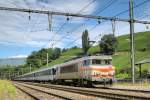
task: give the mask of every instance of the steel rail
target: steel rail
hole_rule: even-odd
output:
[[[20,90],[31,97],[36,100],[39,100],[39,98],[30,93],[25,90],[21,88],[15,84],[14,86],[18,89]]]
[[[116,90],[114,89],[114,92],[108,92],[100,91],[90,90],[92,89],[88,90],[85,88],[79,88],[81,89],[74,87],[66,87],[66,86],[64,87],[55,85],[45,84],[31,83],[27,83],[25,84],[33,85],[41,87],[49,88],[59,90],[66,91],[74,93],[78,93],[80,94],[93,96],[106,98],[113,99],[134,99],[139,100],[143,99],[141,100],[146,100],[150,99],[150,97],[142,96],[138,95],[124,94],[115,93],[115,92],[117,89]],[[133,92],[138,93],[135,91],[130,91],[128,92]],[[123,90],[119,90],[121,91],[125,92]],[[112,90],[113,90],[113,89],[109,89]]]
[[[130,89],[118,88],[106,87],[93,87],[95,88],[106,89],[111,90],[115,90],[126,91],[133,92],[137,92],[140,93],[138,92],[143,93],[150,93],[150,91],[149,90],[145,90],[135,89]]]
[[[43,90],[38,89],[28,86],[18,83],[15,83],[15,84],[29,88],[33,90],[39,91],[43,93],[57,97],[63,99],[68,100],[72,100],[72,99],[62,96],[58,95],[53,93],[47,92]],[[32,95],[31,93],[30,95]],[[36,96],[36,98],[37,98],[37,97]],[[39,99],[38,98],[38,100],[39,100]]]

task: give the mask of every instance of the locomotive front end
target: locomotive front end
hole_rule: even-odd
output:
[[[99,58],[95,59],[92,59],[91,64],[90,66],[92,70],[91,71],[91,78],[92,82],[96,84],[103,83],[107,83],[112,84],[113,80],[114,80],[115,68],[112,64],[112,60],[109,56],[108,59],[106,56],[105,58],[97,59]]]

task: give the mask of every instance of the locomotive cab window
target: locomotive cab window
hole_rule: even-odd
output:
[[[83,64],[86,65],[90,65],[90,60],[84,60]]]
[[[108,65],[112,63],[112,60],[105,60],[105,64]]]
[[[93,59],[92,62],[92,64],[102,64],[101,60],[97,59]]]

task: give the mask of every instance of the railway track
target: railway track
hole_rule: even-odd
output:
[[[120,88],[108,87],[100,86],[102,87],[93,87],[96,88],[105,89],[114,90],[127,91],[131,92],[129,91],[134,92],[145,93],[149,93],[150,95],[150,90],[146,90],[138,89],[128,89]]]
[[[141,90],[131,89],[127,89],[115,88],[105,88],[107,89],[114,90],[127,91],[135,92],[138,93],[136,92],[143,93],[149,93],[150,95],[150,91],[146,90]]]
[[[15,84],[15,87],[21,91],[26,94],[34,100],[39,100],[39,98],[38,98],[25,90],[19,86]]]
[[[96,89],[94,88],[87,88],[77,87],[65,86],[57,85],[45,84],[31,83],[27,83],[25,84],[35,85],[41,87],[49,88],[59,90],[66,91],[74,93],[76,93],[89,96],[93,96],[102,98],[113,99],[118,99],[123,100],[121,99],[126,100],[124,99],[129,100],[133,99],[136,100],[149,100],[150,98],[150,92],[146,91],[145,93],[145,91],[133,90],[121,89],[105,88],[107,89],[101,88]]]
[[[15,83],[15,86],[20,90],[29,95],[29,96],[35,100],[48,100],[52,99],[59,100],[72,100],[69,98],[65,97],[51,93],[47,92],[43,90],[38,89],[25,85],[19,83]]]

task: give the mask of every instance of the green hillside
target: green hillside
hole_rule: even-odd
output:
[[[61,54],[61,56],[57,59],[53,61],[50,63],[48,64],[51,66],[57,64],[59,64],[65,62],[65,61],[75,57],[78,56],[80,56],[82,53],[82,49],[80,48],[73,48],[75,49],[71,49]]]
[[[150,32],[138,32],[140,33],[135,33],[135,49],[137,50],[141,50],[145,48],[146,49],[150,50]],[[118,46],[117,50],[119,51],[124,50],[129,50],[130,47],[129,46],[130,40],[129,35],[123,35],[121,36],[120,36],[117,38],[118,42]]]
[[[139,51],[142,51],[143,49],[150,50],[150,31],[146,32],[143,32],[135,33],[135,49]],[[121,35],[123,36],[119,36],[117,37],[118,43],[117,51],[128,51],[130,47],[129,43],[130,45],[130,42],[129,35]],[[89,49],[89,53],[91,54],[99,52],[100,49],[99,46],[95,46]]]
[[[124,69],[126,69],[130,70],[131,66],[130,68],[130,61],[129,44],[129,35],[125,35],[117,37],[118,42],[118,46],[117,50],[118,52],[114,55],[113,56],[113,64],[116,68],[116,72],[119,73]],[[140,61],[141,60],[150,58],[150,32],[139,32],[141,33],[136,33],[135,36],[136,49],[135,58],[136,62]],[[61,56],[57,59],[53,61],[50,63],[49,64],[50,66],[61,63],[65,62],[66,60],[72,58],[76,56],[80,56],[82,53],[82,49],[80,48],[73,48],[75,49],[71,49],[61,54]],[[90,53],[88,54],[93,54],[98,53],[100,49],[99,46],[93,46],[95,47],[91,47],[88,52]],[[146,69],[150,70],[149,66],[150,66],[149,64],[146,64],[142,66],[142,70]],[[146,49],[143,51],[141,50]],[[137,68],[136,68],[137,70],[139,69]]]

